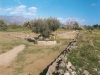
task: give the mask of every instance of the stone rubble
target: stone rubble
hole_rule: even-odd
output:
[[[5,34],[8,36],[20,39],[29,41],[30,42],[35,42],[36,41],[35,38],[37,36],[33,35],[31,35],[21,34],[23,35],[19,34],[21,35],[17,34],[12,34],[14,35],[10,34]],[[58,43],[55,41],[37,41],[37,44],[40,45],[54,45]]]
[[[76,73],[76,69],[74,65],[73,67],[73,64],[69,61],[67,59],[68,54],[70,53],[72,49],[77,48],[76,43],[79,37],[79,32],[76,37],[71,41],[73,42],[70,42],[66,49],[54,60],[56,61],[52,61],[54,62],[50,65],[49,66],[47,71],[46,74],[43,75],[78,75],[78,73],[81,73],[83,75],[92,75],[86,70],[82,70],[80,67],[79,69]],[[34,34],[33,36],[31,35],[16,35],[6,34],[6,35],[17,38],[25,40],[30,39],[34,40]],[[100,74],[100,71],[98,71],[98,74]]]
[[[79,75],[77,74],[80,73],[83,75],[92,75],[90,74],[89,73],[87,70],[83,70],[81,69],[77,71],[76,72],[76,67],[74,66],[73,65],[70,61],[67,60],[67,57],[69,53],[70,53],[73,48],[77,48],[76,44],[77,40],[79,37],[79,32],[76,37],[74,37],[76,38],[71,41],[73,42],[70,42],[66,49],[55,59],[51,65],[49,65],[48,69],[46,73],[47,74],[45,74],[44,73],[39,75]]]

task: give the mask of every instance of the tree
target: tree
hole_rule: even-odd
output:
[[[66,24],[67,29],[78,29],[79,27],[79,26],[78,22],[71,19],[69,19]]]
[[[14,29],[21,28],[21,25],[16,24],[18,23],[15,23],[11,24],[7,27],[9,27],[9,29]]]
[[[88,25],[86,26],[87,25],[84,26],[86,30],[93,30],[93,26]]]
[[[53,31],[57,30],[60,26],[60,22],[54,18],[50,18],[46,19],[39,18],[37,19],[36,19],[32,21],[31,20],[32,31],[36,33],[40,33],[44,38],[49,38],[49,37]]]
[[[79,27],[79,26],[78,22],[74,21],[73,28],[74,29],[78,29]]]
[[[23,28],[30,29],[31,29],[31,25],[30,22],[25,22],[23,26]]]
[[[36,33],[39,33],[45,28],[43,20],[39,18],[40,19],[36,19],[32,21],[31,20],[32,31]],[[43,25],[43,26],[42,27],[42,25]]]
[[[0,31],[4,31],[7,30],[7,26],[2,19],[1,21],[0,19]]]
[[[47,19],[47,24],[48,22],[49,28],[53,31],[55,31],[60,27],[61,23],[55,18],[54,18],[51,17]]]
[[[97,24],[93,25],[93,28],[99,28],[99,26],[100,25]]]

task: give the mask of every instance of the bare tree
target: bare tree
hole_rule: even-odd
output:
[[[66,28],[69,29],[77,29],[79,26],[78,22],[74,20],[70,19],[68,19],[66,23]]]

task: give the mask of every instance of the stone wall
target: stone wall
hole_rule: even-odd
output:
[[[8,34],[4,34],[11,37],[19,38],[18,39],[26,40],[30,42],[33,42],[35,40],[34,35],[22,35],[14,34],[16,35]],[[58,43],[55,41],[37,41],[37,44],[40,45],[54,45]]]
[[[37,44],[40,45],[54,45],[58,43],[55,41],[37,41]]]
[[[43,71],[43,72],[40,73],[40,75],[77,75],[76,69],[75,66],[73,66],[71,62],[67,60],[67,57],[69,53],[70,53],[72,49],[77,47],[76,44],[77,41],[79,36],[79,32],[76,37],[70,42],[66,49],[62,52],[61,53],[52,63],[51,61],[51,64],[46,67]],[[89,74],[85,74],[83,75],[87,75]]]

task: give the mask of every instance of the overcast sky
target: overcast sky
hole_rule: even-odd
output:
[[[68,21],[69,19],[78,21],[80,25],[88,24],[86,25],[100,24],[100,0],[0,0],[0,15],[9,15],[7,16],[14,15],[19,15],[33,19],[36,18],[40,17],[43,18],[47,18],[51,16],[52,17],[58,18],[61,21],[59,22],[66,23],[67,19]]]

